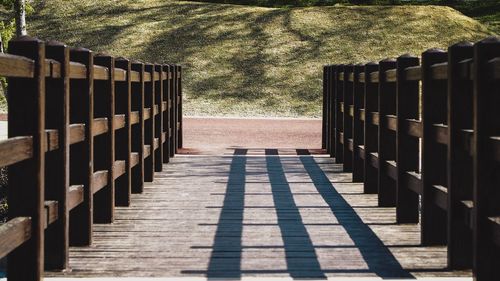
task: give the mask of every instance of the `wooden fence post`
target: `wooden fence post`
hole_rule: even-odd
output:
[[[329,124],[328,126],[329,114],[329,108],[328,81],[328,74],[329,66],[324,64],[323,69],[323,87],[322,110],[322,149],[327,149],[327,153],[331,153],[330,152],[328,145],[328,134],[329,136],[328,130]]]
[[[360,152],[361,152],[360,145],[364,145],[364,125],[361,119],[361,112],[364,107],[364,82],[360,82],[360,74],[364,72],[364,65],[359,64],[354,66],[353,83],[353,117],[352,115],[353,121],[353,161],[353,182],[363,182],[364,178],[364,160]]]
[[[468,206],[472,206],[472,158],[470,155],[471,150],[466,149],[466,145],[470,148],[467,141],[464,140],[464,130],[472,130],[473,117],[472,106],[473,102],[472,95],[472,81],[467,77],[462,77],[462,61],[473,57],[473,43],[465,42],[453,45],[448,48],[448,98],[447,102],[448,112],[448,149],[447,153],[448,213],[448,266],[452,269],[463,269],[472,267],[472,233],[463,214],[467,213],[470,215],[471,208],[467,208],[468,212],[462,211]],[[471,202],[465,206],[464,202]]]
[[[422,164],[422,184],[423,188],[422,199],[422,213],[421,217],[422,237],[422,245],[444,245],[446,241],[447,218],[446,211],[441,208],[437,203],[439,189],[436,187],[445,185],[446,177],[444,163],[441,159],[446,159],[446,148],[437,142],[436,128],[435,124],[441,124],[445,122],[447,118],[447,100],[446,96],[447,88],[447,84],[445,80],[439,80],[433,79],[431,66],[437,63],[447,62],[447,53],[438,49],[431,49],[422,53]]]
[[[115,94],[116,114],[125,116],[124,127],[116,131],[115,139],[116,149],[116,159],[119,161],[125,161],[125,173],[116,179],[115,188],[115,202],[117,206],[129,206],[130,202],[132,181],[131,158],[132,149],[131,140],[131,63],[128,59],[122,58],[117,58],[115,61],[115,67],[126,71],[126,76],[125,81],[115,81]]]
[[[158,112],[154,116],[155,120],[154,123],[155,129],[154,127],[155,143],[157,140],[158,146],[154,151],[155,152],[154,161],[154,172],[161,172],[163,165],[163,103],[163,94],[162,71],[162,66],[155,63],[154,68],[155,73],[158,73],[158,80],[156,80],[156,74],[153,82],[154,84],[154,100],[155,108],[158,108]]]
[[[335,108],[336,104],[335,99],[335,81],[336,65],[328,65],[327,80],[327,96],[328,102],[327,106],[328,106],[329,117],[328,126],[327,130],[328,138],[327,146],[329,150],[330,157],[335,157],[335,116],[336,112]]]
[[[343,172],[352,172],[352,164],[353,157],[352,148],[353,119],[351,114],[353,109],[353,85],[352,81],[349,81],[349,76],[353,74],[354,65],[350,64],[344,67],[343,82],[343,157]]]
[[[153,65],[149,64],[145,64],[145,73],[149,73],[151,80],[149,81],[145,80],[144,95],[144,109],[145,113],[148,112],[148,118],[145,117],[144,124],[144,142],[145,146],[149,151],[149,155],[144,160],[144,180],[147,182],[152,182],[154,178],[154,163],[155,151],[154,147],[155,135],[155,127],[154,123],[155,119],[155,101],[154,94],[155,90],[154,83],[154,69]]]
[[[379,166],[378,171],[378,205],[381,207],[392,207],[396,205],[396,185],[394,173],[390,172],[397,168],[394,161],[396,158],[396,137],[395,132],[388,122],[395,119],[390,117],[395,117],[396,111],[396,84],[391,81],[387,81],[386,71],[392,69],[396,69],[396,61],[392,59],[386,59],[379,62],[379,90],[378,94],[379,102],[379,124],[378,155]]]
[[[47,228],[45,242],[45,269],[66,269],[69,265],[69,220],[68,193],[70,185],[69,162],[70,151],[69,150],[69,124],[70,119],[69,104],[70,97],[69,92],[70,88],[69,73],[69,48],[62,43],[51,41],[46,44],[46,58],[54,60],[60,64],[60,68],[61,78],[48,78],[46,81],[46,92],[51,93],[46,96],[46,129],[57,130],[58,142],[58,149],[46,154],[46,168],[45,170],[46,182],[45,196],[47,200],[57,201],[58,211],[58,219]]]
[[[490,37],[475,44],[474,49],[473,75],[474,91],[473,97],[474,101],[474,131],[473,146],[475,153],[473,160],[473,196],[474,200],[473,219],[473,271],[476,281],[496,280],[500,279],[498,244],[498,236],[500,209],[500,195],[498,188],[500,181],[498,176],[499,146],[500,127],[498,126],[500,119],[500,112],[498,108],[500,101],[500,86],[498,68],[492,68],[493,59],[500,57],[500,38]],[[496,71],[495,77],[491,74]]]
[[[132,128],[131,134],[132,138],[131,144],[133,153],[137,153],[138,162],[132,169],[132,193],[142,193],[144,185],[144,132],[145,134],[144,125],[144,92],[145,88],[144,77],[144,64],[139,62],[134,62],[130,65],[132,70],[138,73],[138,81],[134,81],[131,86],[132,93],[131,94],[131,110],[138,115],[138,121]]]
[[[182,105],[183,101],[182,80],[183,75],[182,66],[178,64],[178,84],[177,88],[178,94],[178,101],[177,105],[178,107],[177,111],[178,115],[177,114],[178,124],[178,139],[177,148],[182,148],[183,146],[183,114]],[[176,150],[177,154],[178,150]]]
[[[373,113],[378,113],[378,81],[372,81],[370,73],[377,71],[379,67],[378,63],[370,62],[365,65],[364,72],[365,77],[364,94],[364,107],[365,111],[364,134],[365,155],[364,168],[364,193],[371,194],[376,194],[378,191],[378,156],[376,159],[372,159],[374,155],[372,153],[377,153],[378,149],[378,123],[374,123]]]
[[[343,111],[344,98],[343,91],[343,86],[342,84],[344,81],[340,79],[341,74],[344,70],[344,65],[337,65],[336,70],[333,74],[334,87],[333,89],[334,93],[333,97],[334,101],[335,111],[334,115],[335,115],[335,138],[335,163],[339,164],[344,161],[344,148],[342,144],[343,132],[342,133],[344,121],[342,110]]]
[[[163,100],[166,104],[165,110],[162,114],[163,122],[163,130],[165,138],[163,145],[163,163],[170,163],[170,142],[171,138],[170,127],[171,120],[170,119],[171,104],[170,95],[170,87],[171,81],[169,77],[170,73],[168,65],[163,65],[162,70],[166,78],[162,81],[163,85]]]
[[[419,58],[409,55],[403,55],[397,58],[397,89],[396,93],[397,121],[396,144],[397,148],[396,157],[398,172],[396,187],[397,191],[396,206],[396,219],[397,223],[418,223],[419,219],[419,194],[410,189],[407,182],[408,172],[415,172],[419,170],[419,139],[408,135],[408,129],[407,120],[412,119],[419,120],[419,81],[406,79],[405,69],[411,67],[419,65]]]
[[[107,171],[107,184],[94,193],[94,221],[97,223],[111,223],[114,219],[115,193],[115,179],[114,175],[115,155],[115,93],[114,70],[114,58],[106,55],[97,55],[94,59],[94,64],[108,68],[108,72],[109,76],[107,80],[96,80],[94,83],[95,88],[94,103],[94,111],[95,117],[103,120],[107,125],[107,132],[96,136],[94,142],[94,164],[95,172]]]
[[[69,231],[70,241],[70,245],[75,246],[89,246],[92,242],[93,216],[93,166],[94,162],[93,157],[93,147],[94,139],[92,134],[94,117],[94,98],[93,54],[90,50],[82,48],[70,49],[70,61],[82,64],[86,67],[86,78],[73,80],[70,84],[70,123],[84,124],[85,128],[85,137],[84,141],[70,146],[70,185],[84,185],[84,201],[70,212]],[[82,163],[88,163],[88,165],[82,165]]]
[[[170,75],[171,79],[170,88],[170,97],[172,104],[171,102],[170,115],[170,122],[171,126],[170,128],[171,132],[170,149],[170,157],[174,157],[176,150],[176,128],[177,124],[176,113],[177,104],[176,95],[176,72],[174,66],[175,65],[170,65],[169,70],[170,68]]]
[[[9,50],[11,54],[27,57],[34,61],[34,71],[33,78],[10,78],[8,85],[8,117],[9,121],[8,132],[9,138],[20,136],[32,136],[32,158],[9,166],[8,171],[8,192],[9,218],[22,217],[31,217],[31,227],[30,234],[31,238],[8,255],[8,281],[18,281],[41,280],[43,276],[44,264],[44,228],[46,221],[44,205],[44,181],[46,140],[45,133],[45,44],[34,38],[23,36],[9,42]]]

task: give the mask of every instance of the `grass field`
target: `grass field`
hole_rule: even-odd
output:
[[[190,115],[276,116],[296,116],[319,117],[321,113],[321,66],[328,63],[359,63],[391,57],[404,53],[420,54],[423,50],[433,47],[444,47],[455,42],[465,40],[477,40],[492,33],[484,25],[448,7],[432,6],[332,6],[297,8],[271,8],[182,1],[141,0],[101,0],[98,5],[91,0],[47,0],[44,7],[37,7],[37,12],[28,19],[28,32],[43,39],[56,39],[75,46],[83,46],[95,50],[147,61],[176,62],[184,65],[185,73],[183,82],[185,97],[185,114]]]

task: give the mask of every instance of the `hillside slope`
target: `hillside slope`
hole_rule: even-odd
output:
[[[189,115],[290,116],[319,117],[321,110],[321,77],[322,65],[328,63],[365,62],[406,53],[420,54],[424,49],[432,47],[444,47],[460,40],[476,40],[488,35],[487,29],[479,23],[447,7],[421,6],[318,7],[281,9],[180,1],[150,0],[100,0],[98,6],[91,0],[52,0],[37,9],[37,13],[28,19],[30,33],[44,39],[55,39],[76,46],[83,46],[95,50],[147,61],[176,62],[184,66],[185,113]]]

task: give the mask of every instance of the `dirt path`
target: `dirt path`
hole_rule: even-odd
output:
[[[248,119],[226,118],[184,118],[184,148],[180,153],[191,154],[233,154],[236,148],[244,148],[249,149],[249,154],[259,154],[264,153],[264,149],[279,149],[280,154],[287,153],[294,153],[298,150],[316,154],[321,147],[321,120],[317,119]]]

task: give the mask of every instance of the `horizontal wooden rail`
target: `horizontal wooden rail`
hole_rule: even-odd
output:
[[[373,83],[378,83],[379,81],[379,73],[378,71],[376,72],[371,72],[370,75],[370,82]]]
[[[69,187],[68,194],[68,209],[71,210],[75,208],[79,205],[84,201],[84,185],[73,185]]]
[[[405,72],[405,77],[404,75],[405,80],[410,81],[416,81],[421,80],[422,75],[421,72],[421,67],[419,66],[412,66],[414,67],[409,67],[404,70]]]
[[[2,238],[0,241],[0,256],[4,256],[13,251],[22,244],[27,241],[31,238],[31,218],[27,217],[17,217],[1,225],[0,226],[0,237]]]
[[[9,77],[33,78],[34,72],[34,61],[22,56],[7,54],[0,54],[0,76]],[[45,76],[51,78],[61,78],[61,63],[52,59],[45,59]],[[70,62],[70,67],[69,74],[71,79],[87,79],[87,70],[85,65],[77,62]],[[105,80],[109,79],[109,69],[106,67],[95,65],[93,66],[94,78],[96,80]],[[114,81],[127,81],[127,71],[120,68],[114,68]],[[159,81],[173,78],[171,74],[164,72],[154,72],[154,81]],[[132,82],[140,82],[140,74],[136,71],[131,71],[130,74]],[[144,82],[151,82],[151,74],[146,72],[144,75]]]
[[[15,55],[7,54],[0,54],[0,76],[5,76],[27,78],[33,78],[35,70],[34,68],[35,64],[33,60],[25,57]]]
[[[433,79],[438,80],[446,80],[448,77],[448,63],[446,62],[442,63],[438,63],[431,66],[431,75]]]
[[[397,74],[396,69],[390,69],[385,72],[385,82],[396,82],[397,80]]]
[[[0,141],[0,155],[3,155],[0,159],[0,166],[8,166],[15,163],[28,159],[32,157],[32,150],[33,140],[31,136],[26,136],[22,137],[18,137],[10,138],[6,140]]]
[[[358,81],[361,83],[365,83],[365,73],[360,73],[359,76]]]

